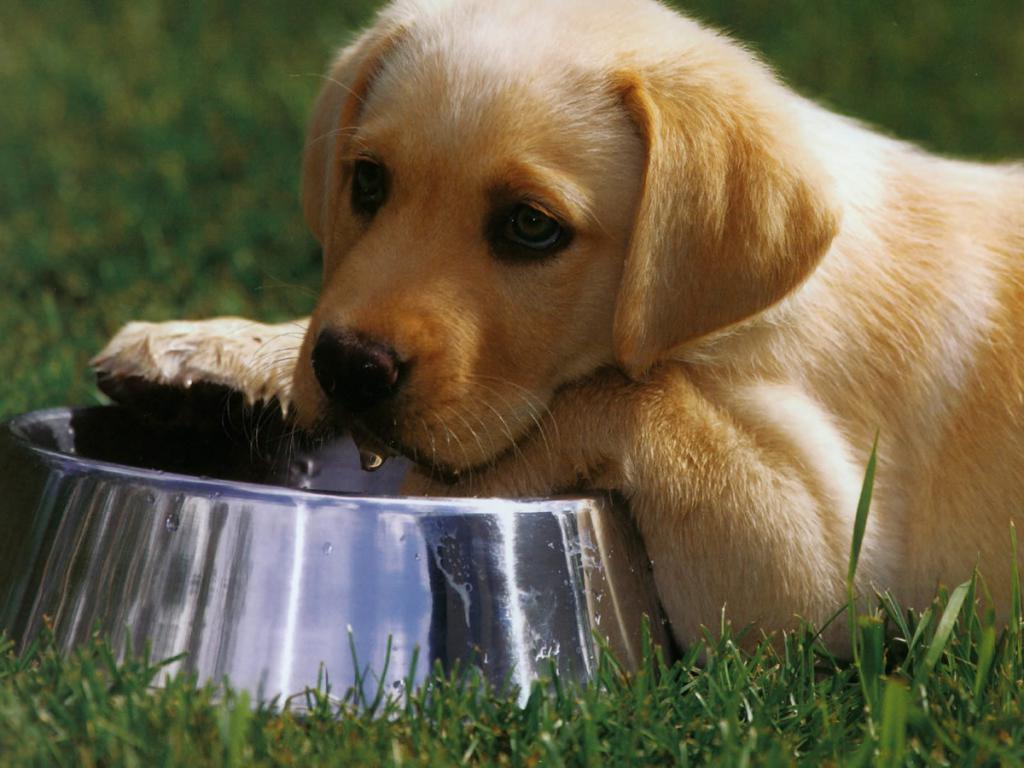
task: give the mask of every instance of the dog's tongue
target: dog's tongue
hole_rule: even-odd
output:
[[[352,437],[359,453],[361,467],[365,471],[372,472],[380,469],[391,454],[391,452],[374,438],[367,435],[359,430],[353,430]]]

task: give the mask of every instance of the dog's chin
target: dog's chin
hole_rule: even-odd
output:
[[[520,441],[529,435],[529,431],[514,441],[506,439],[493,444],[494,451],[490,453],[465,451],[460,449],[445,451],[451,445],[438,445],[444,441],[436,438],[431,441],[426,435],[406,435],[401,428],[401,420],[393,421],[386,427],[382,427],[372,421],[357,416],[347,419],[345,431],[349,431],[359,451],[364,469],[376,469],[391,457],[403,457],[416,465],[420,472],[433,479],[448,485],[457,485],[463,478],[479,476],[513,453]]]
[[[350,435],[359,451],[362,468],[368,471],[375,471],[388,460],[397,457],[405,458],[417,466],[420,472],[431,478],[455,486],[463,477],[478,476],[513,453],[520,442],[530,436],[532,430],[527,429],[513,440],[511,435],[501,435],[501,439],[488,440],[487,444],[491,451],[469,450],[469,441],[464,438],[445,439],[432,434],[423,426],[423,435],[403,428],[404,419],[399,415],[371,410],[365,413],[353,414],[339,409],[318,407],[304,412],[299,408],[299,428],[313,443],[324,443],[346,434]]]

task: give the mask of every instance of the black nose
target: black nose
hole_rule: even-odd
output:
[[[364,410],[392,396],[398,389],[404,368],[395,350],[364,335],[353,331],[325,331],[319,334],[312,353],[312,364],[315,375],[322,389],[329,399],[354,412]]]

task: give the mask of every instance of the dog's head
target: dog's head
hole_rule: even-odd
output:
[[[324,284],[296,369],[295,394],[300,421],[309,426],[354,418],[361,428],[426,465],[459,470],[486,463],[532,431],[556,388],[606,365],[618,365],[634,377],[688,343],[754,316],[800,285],[826,251],[837,226],[821,171],[805,152],[786,112],[785,91],[741,48],[653,3],[481,2],[397,3],[337,59],[315,106],[304,159],[303,203],[307,222],[324,248]]]

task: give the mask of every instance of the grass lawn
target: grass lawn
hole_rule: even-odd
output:
[[[179,676],[157,690],[147,687],[160,666],[140,658],[116,665],[100,640],[65,660],[44,643],[24,658],[0,648],[0,762],[4,765],[393,765],[626,765],[630,764],[819,765],[1019,765],[1024,763],[1024,638],[1018,618],[1007,633],[973,609],[975,585],[963,584],[918,617],[908,616],[889,601],[859,621],[859,661],[839,664],[807,633],[792,635],[778,652],[765,645],[753,653],[740,652],[729,633],[716,632],[677,663],[666,667],[653,652],[637,674],[626,676],[606,659],[596,683],[582,688],[537,684],[523,709],[514,694],[489,691],[470,678],[436,676],[406,701],[372,709],[351,707],[353,696],[339,706],[320,691],[308,694],[311,712],[304,717],[263,708],[252,712],[247,694],[194,688],[195,681]]]
[[[85,361],[126,320],[238,314],[279,321],[310,310],[319,282],[319,250],[302,225],[298,199],[298,170],[304,122],[329,54],[371,13],[374,2],[104,0],[6,0],[0,30],[0,417],[43,406],[99,401]],[[654,656],[637,676],[625,677],[608,664],[600,684],[584,689],[537,689],[523,710],[514,697],[442,677],[399,709],[337,717],[326,698],[313,696],[314,712],[304,719],[249,708],[243,696],[194,690],[186,678],[154,691],[147,685],[156,668],[139,659],[113,665],[101,642],[64,661],[45,644],[22,659],[6,650],[0,659],[0,765],[329,764],[621,764],[631,760],[757,764],[890,762],[1012,764],[1024,761],[1022,635],[1018,621],[1004,633],[973,607],[973,592],[966,588],[940,597],[932,612],[910,619],[890,602],[860,623],[862,653],[857,664],[836,664],[808,635],[789,638],[783,651],[740,652],[727,634],[711,632],[700,669],[692,658],[667,669]],[[983,158],[1024,157],[1024,6],[1020,0],[850,0],[826,4],[784,0],[692,0],[688,10],[752,43],[798,90],[937,151]]]

